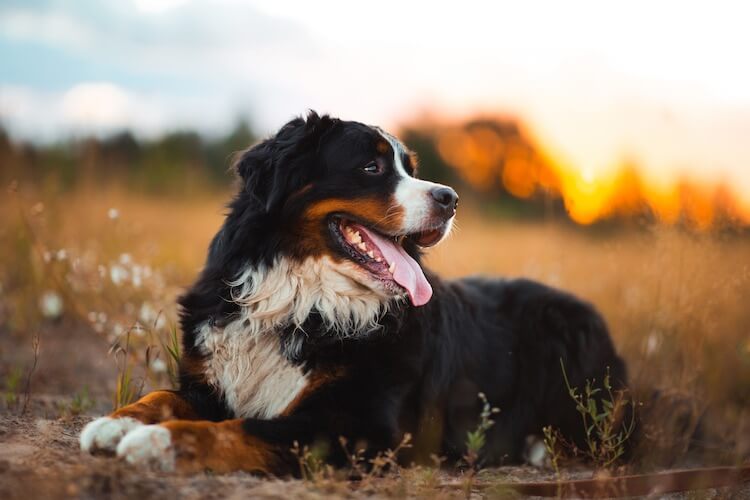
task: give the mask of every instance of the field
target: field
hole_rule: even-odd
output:
[[[442,472],[426,468],[405,469],[355,484],[320,474],[307,481],[272,481],[244,475],[183,477],[138,471],[107,458],[81,456],[76,436],[84,422],[155,387],[169,387],[174,374],[175,298],[200,270],[207,245],[220,223],[226,194],[193,196],[189,199],[142,197],[122,192],[80,188],[75,194],[58,195],[40,190],[27,191],[12,186],[0,203],[0,498],[95,496],[133,497],[308,496],[397,495],[464,496],[466,484],[491,486],[493,481],[555,477],[553,469],[511,468],[483,471],[473,478],[448,466]],[[520,222],[481,216],[469,206],[460,210],[457,229],[448,241],[428,253],[427,264],[447,277],[480,274],[527,277],[570,290],[596,305],[607,320],[619,351],[627,360],[643,429],[634,458],[623,467],[635,472],[682,466],[736,464],[750,460],[750,241],[747,236],[687,231],[657,226],[591,230],[558,221]],[[557,472],[565,476],[590,475],[591,471],[570,465]]]

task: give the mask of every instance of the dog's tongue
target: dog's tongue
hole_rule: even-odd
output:
[[[378,247],[388,263],[395,263],[396,267],[393,275],[394,281],[407,290],[410,300],[414,306],[421,306],[427,303],[430,299],[432,295],[432,289],[421,268],[417,262],[406,252],[402,246],[360,226],[360,229],[364,231],[367,235]]]

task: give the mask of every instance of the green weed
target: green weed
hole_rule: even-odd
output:
[[[486,436],[487,432],[495,423],[490,417],[499,412],[499,409],[491,407],[484,393],[479,392],[478,396],[482,403],[482,409],[480,415],[480,420],[475,430],[467,432],[466,445],[467,450],[464,456],[465,462],[472,468],[476,466],[479,460],[481,451],[484,447],[486,443]]]
[[[490,428],[495,424],[491,417],[500,411],[498,408],[491,407],[484,393],[481,392],[477,395],[482,402],[482,409],[480,413],[480,419],[476,429],[473,431],[468,431],[466,439],[466,450],[463,459],[468,466],[468,470],[463,485],[464,493],[467,499],[471,496],[471,492],[480,462],[481,452],[486,443],[486,435]]]
[[[124,347],[117,343],[111,348],[111,352],[114,352],[115,356],[119,356],[118,363],[118,372],[113,404],[115,411],[136,401],[140,394],[143,384],[137,385],[133,378],[133,369],[130,356],[130,331],[127,332]]]
[[[635,428],[635,406],[633,400],[627,397],[625,391],[614,391],[611,385],[608,367],[602,382],[602,387],[597,387],[594,380],[587,380],[582,394],[577,387],[572,387],[568,379],[562,359],[560,363],[564,380],[570,397],[574,401],[576,409],[581,416],[586,438],[586,449],[581,450],[585,456],[600,468],[609,468],[614,464],[625,454],[627,441],[631,436]],[[545,445],[552,447],[557,444],[545,433]],[[630,404],[631,408],[629,421],[621,420]]]
[[[175,325],[171,325],[167,338],[161,342],[162,352],[166,354],[167,374],[173,388],[177,388],[179,385],[179,364],[181,356],[181,347],[180,340],[177,329]]]
[[[6,375],[4,383],[5,389],[4,399],[7,409],[15,408],[18,404],[19,400],[19,393],[24,371],[21,367],[16,366],[12,368],[10,372]]]
[[[66,416],[76,416],[85,413],[93,407],[95,403],[94,400],[90,397],[88,386],[84,386],[81,390],[75,393],[69,403],[62,403],[58,404],[58,410],[61,415]]]

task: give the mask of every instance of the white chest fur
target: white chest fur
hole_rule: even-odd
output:
[[[378,320],[387,308],[389,295],[369,289],[363,282],[363,273],[353,263],[335,263],[326,256],[317,258],[309,258],[301,262],[280,258],[271,267],[248,267],[236,280],[229,283],[232,287],[232,300],[241,308],[238,319],[223,327],[203,326],[198,333],[195,344],[207,355],[205,371],[209,383],[224,395],[227,404],[237,417],[271,418],[278,415],[288,406],[307,384],[307,379],[301,367],[292,364],[281,352],[278,333],[281,328],[292,325],[303,331],[303,324],[313,309],[318,312],[325,326],[334,334],[342,337],[366,333],[377,327]]]
[[[222,328],[203,327],[199,334],[198,343],[208,356],[205,367],[205,372],[208,382],[222,393],[228,406],[238,418],[247,418],[251,417],[268,419],[277,416],[288,406],[307,384],[307,378],[300,367],[290,363],[280,352],[278,338],[272,334],[248,335],[243,320],[238,320]]]

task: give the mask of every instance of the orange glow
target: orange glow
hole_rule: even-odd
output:
[[[474,186],[480,189],[492,189],[497,173],[497,164],[503,159],[504,145],[500,138],[493,130],[482,127],[478,127],[472,130],[448,130],[439,137],[438,148],[441,155],[451,164],[458,168],[461,174]]]
[[[512,195],[519,198],[530,198],[538,189],[557,190],[559,182],[557,174],[550,169],[523,137],[514,125],[488,121],[469,124],[466,128],[450,127],[437,133],[437,148],[444,160],[456,168],[461,176],[477,189],[488,192],[501,184]]]
[[[653,211],[658,220],[668,224],[675,224],[679,219],[681,212],[681,203],[680,192],[677,185],[671,185],[666,187],[655,184],[648,184],[644,186],[644,197],[647,204]]]
[[[559,173],[562,179],[561,188],[561,194],[570,217],[579,224],[590,224],[603,217],[609,210],[609,202],[615,187],[612,179],[597,177],[589,172],[579,172],[573,169],[561,169]]]
[[[627,163],[603,173],[583,170],[564,163],[532,143],[524,132],[512,121],[505,119],[482,119],[460,124],[453,123],[435,127],[434,123],[429,127],[439,153],[445,162],[455,168],[461,177],[477,190],[489,193],[501,187],[512,196],[525,199],[541,195],[561,198],[571,219],[577,223],[585,225],[609,218],[622,218],[649,217],[666,224],[682,223],[697,230],[707,230],[719,222],[744,225],[750,225],[750,200],[742,200],[725,185],[692,182],[687,180],[676,181],[671,184],[657,183],[643,178],[635,165]]]

